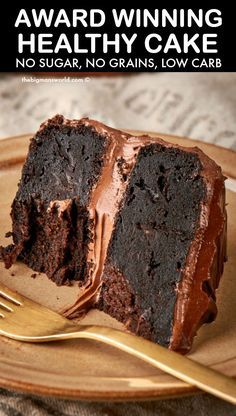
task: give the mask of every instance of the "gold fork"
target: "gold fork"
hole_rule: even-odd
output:
[[[88,338],[108,344],[139,358],[152,365],[180,379],[205,391],[230,402],[236,404],[236,380],[229,377],[179,354],[139,337],[110,328],[101,326],[89,325],[76,325],[71,321],[52,311],[10,290],[0,283],[0,334],[15,340],[34,343],[63,340],[75,338]]]

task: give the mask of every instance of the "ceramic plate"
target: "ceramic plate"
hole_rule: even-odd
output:
[[[70,398],[96,400],[106,400],[151,399],[177,396],[197,392],[197,389],[162,372],[139,360],[108,346],[88,340],[77,340],[46,344],[27,344],[0,337],[0,386],[11,388],[36,394],[44,394]],[[235,278],[236,266],[236,223],[235,219],[236,205],[236,180],[236,156],[234,152],[198,141],[197,145],[222,166],[224,173],[231,179],[227,179],[228,225],[228,252],[229,260],[217,294],[219,311],[216,321],[201,328],[195,340],[190,358],[232,376],[236,376],[236,282]],[[0,245],[10,243],[4,236],[11,228],[10,215],[10,206],[16,191],[22,165],[27,153],[30,134],[6,139],[0,141]],[[59,288],[42,274],[34,276],[34,272],[19,262],[7,271],[0,262],[0,280],[11,288],[53,309],[58,311],[75,296],[75,288]],[[102,312],[92,310],[82,322],[97,323],[123,329],[122,325]],[[185,145],[193,146],[197,143],[188,139],[170,136],[158,135],[173,142]]]

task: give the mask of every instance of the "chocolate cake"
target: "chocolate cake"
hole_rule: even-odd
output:
[[[11,211],[13,244],[1,249],[1,256],[8,269],[18,258],[37,272],[43,272],[58,285],[76,285],[81,287],[78,300],[64,311],[65,316],[72,317],[82,314],[92,307],[96,307],[122,322],[132,332],[165,346],[183,353],[188,351],[199,326],[214,319],[217,313],[215,293],[221,276],[226,255],[226,222],[224,178],[218,165],[197,148],[186,148],[168,143],[161,139],[147,136],[134,136],[108,127],[96,121],[85,119],[69,121],[58,115],[43,124],[31,141],[28,155],[24,165],[17,193],[13,202]]]

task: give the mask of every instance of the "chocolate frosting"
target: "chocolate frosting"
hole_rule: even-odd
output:
[[[129,176],[133,167],[140,148],[145,145],[156,142],[156,140],[148,136],[136,137],[108,127],[94,120],[84,119],[80,121],[93,128],[101,135],[106,135],[110,140],[101,176],[96,186],[93,190],[88,207],[90,222],[93,226],[93,237],[89,247],[87,260],[91,265],[89,277],[86,284],[82,289],[81,294],[76,303],[64,311],[64,315],[69,317],[83,315],[96,301],[99,295],[99,290],[101,286],[103,270],[106,258],[107,251],[113,228],[116,215],[127,185]],[[119,165],[122,160],[122,173]],[[127,177],[124,181],[124,173]]]
[[[67,120],[60,115],[42,125],[42,129],[49,124],[59,124],[73,127],[77,127],[83,124],[93,129],[101,135],[105,135],[109,140],[109,144],[101,176],[98,183],[93,189],[88,209],[93,229],[93,239],[89,246],[88,262],[91,264],[90,275],[77,301],[64,311],[64,315],[70,317],[85,313],[97,300],[102,281],[102,275],[108,247],[114,225],[115,217],[129,180],[124,180],[119,168],[119,161],[123,161],[123,168],[128,179],[133,168],[139,151],[142,147],[152,143],[158,143],[167,147],[178,148],[197,155],[202,165],[201,175],[205,183],[206,191],[205,199],[202,201],[198,226],[188,254],[185,266],[181,274],[181,279],[176,289],[177,293],[177,299],[175,307],[173,330],[169,348],[184,352],[190,349],[194,335],[201,324],[211,320],[216,316],[215,291],[218,286],[220,277],[223,271],[223,265],[226,255],[226,220],[224,179],[220,167],[197,147],[188,148],[168,143],[158,137],[154,138],[149,136],[134,136],[106,126],[99,122],[87,119],[75,120]]]
[[[226,222],[227,216],[225,206],[225,193],[224,178],[219,167],[210,159],[205,154],[200,154],[200,158],[202,165],[201,175],[205,181],[206,189],[206,195],[204,200],[201,205],[199,225],[196,231],[195,236],[189,251],[184,269],[182,272],[181,280],[177,288],[177,300],[176,304],[172,337],[170,344],[170,348],[184,353],[190,350],[193,339],[198,329],[203,323],[211,321],[215,319],[217,313],[217,309],[215,301],[215,292],[219,284],[220,278],[223,272],[223,265],[226,258]]]

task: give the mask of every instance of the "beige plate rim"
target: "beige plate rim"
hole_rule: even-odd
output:
[[[11,365],[9,360],[0,357],[1,364],[5,370],[4,375],[0,374],[0,386],[6,388],[17,390],[23,392],[29,392],[38,395],[54,396],[64,398],[90,400],[111,400],[115,401],[134,400],[152,400],[179,397],[199,393],[199,390],[193,386],[188,385],[181,381],[165,382],[165,377],[163,373],[163,388],[150,387],[147,389],[137,389],[134,391],[119,390],[109,391],[100,391],[95,388],[88,390],[82,388],[84,382],[89,382],[90,377],[86,376],[80,377],[80,382],[78,388],[72,389],[53,386],[46,386],[42,384],[31,383],[20,380],[11,379],[6,376]],[[232,150],[220,147],[216,145],[177,136],[150,132],[134,131],[126,130],[134,134],[148,134],[158,136],[173,142],[188,146],[201,145],[202,148],[209,149],[214,147],[220,157],[224,173],[232,178],[236,178],[236,170],[232,172],[231,165],[229,173],[228,165],[224,163],[224,159],[228,156],[235,157],[236,153]],[[92,376],[93,385],[100,382],[109,380],[113,382],[120,383],[127,379],[119,377],[96,377]],[[0,150],[3,143],[9,142],[24,138],[29,139],[33,134],[23,134],[12,137],[7,137],[0,140]],[[128,380],[143,388],[147,380],[145,377],[129,377]],[[8,160],[0,158],[0,169],[11,164],[11,160]],[[23,158],[14,154],[12,161],[15,165],[23,162]],[[148,377],[149,384],[154,385],[156,379],[160,380],[160,375],[156,376]],[[24,372],[30,372],[31,369],[23,366]],[[22,363],[17,364],[22,367]]]

